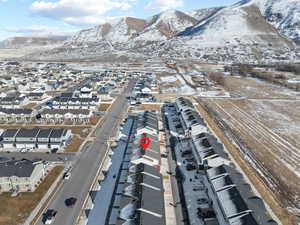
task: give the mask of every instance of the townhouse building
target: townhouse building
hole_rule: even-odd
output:
[[[2,138],[1,144],[4,149],[24,149],[22,148],[31,149],[47,149],[60,148],[64,146],[69,143],[72,137],[72,133],[71,130],[63,129],[45,129],[35,128],[29,129],[21,128],[19,129],[8,129],[3,132],[1,136]]]
[[[0,161],[0,192],[34,192],[38,186],[42,181],[45,175],[45,171],[43,163],[39,160],[33,161],[24,159],[20,160],[14,160]]]

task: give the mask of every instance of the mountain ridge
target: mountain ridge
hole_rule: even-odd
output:
[[[58,48],[31,56],[46,58],[54,52],[59,57],[68,58],[101,56],[107,54],[126,55],[139,54],[147,57],[166,57],[199,58],[204,60],[221,61],[246,61],[257,62],[261,60],[296,60],[300,57],[296,43],[300,34],[298,11],[300,7],[300,1],[286,0],[296,4],[290,6],[282,0],[244,0],[230,6],[196,10],[189,12],[183,12],[176,10],[171,10],[160,13],[146,19],[127,17],[122,17],[104,24],[80,31]],[[281,7],[285,7],[279,16],[277,12]],[[287,13],[291,11],[294,15]]]

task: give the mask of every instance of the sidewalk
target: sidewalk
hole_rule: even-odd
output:
[[[51,196],[53,192],[54,195],[57,190],[58,190],[59,186],[62,183],[58,183],[62,181],[63,173],[64,175],[64,170],[62,170],[62,171],[55,181],[52,184],[39,203],[35,208],[30,214],[26,220],[23,225],[32,225],[36,224],[37,221],[36,220],[33,224],[33,221],[37,216],[40,212],[42,208],[47,206],[46,204]]]

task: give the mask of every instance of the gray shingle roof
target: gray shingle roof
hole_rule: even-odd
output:
[[[51,134],[50,137],[51,138],[59,138],[63,136],[67,131],[66,129],[53,129]]]
[[[0,161],[0,177],[9,177],[13,176],[22,177],[30,177],[36,165],[31,161],[27,160],[14,160],[10,161],[1,163]]]
[[[9,130],[5,130],[2,135],[3,138],[11,138],[15,137],[15,136],[19,130],[20,129],[7,129]]]
[[[52,130],[53,129],[44,129],[40,130],[40,131],[37,137],[38,138],[46,138],[50,137]]]
[[[16,136],[16,138],[24,137],[33,138],[37,136],[40,130],[39,128],[26,129],[22,128],[23,129],[20,129]]]

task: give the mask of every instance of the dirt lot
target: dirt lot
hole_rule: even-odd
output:
[[[37,105],[37,103],[30,103],[24,106],[22,107],[25,109],[31,109]]]
[[[148,104],[142,104],[136,107],[131,108],[129,109],[138,110],[151,110],[160,111],[160,105]]]
[[[22,193],[16,197],[11,197],[9,193],[2,193],[0,196],[0,225],[15,225],[22,224],[29,215],[30,213],[36,206],[42,198],[51,185],[55,180],[63,169],[62,165],[57,167],[53,168],[51,172],[47,176],[42,184],[38,187],[36,191],[32,193]]]
[[[98,111],[105,111],[112,105],[110,104],[102,103],[104,104],[100,104],[100,108],[99,106]]]
[[[101,118],[100,116],[92,116],[94,117],[90,118],[90,124],[92,125],[96,125],[99,121]]]
[[[77,152],[81,144],[83,143],[84,139],[78,137],[74,137],[68,145],[64,148],[64,152]]]

